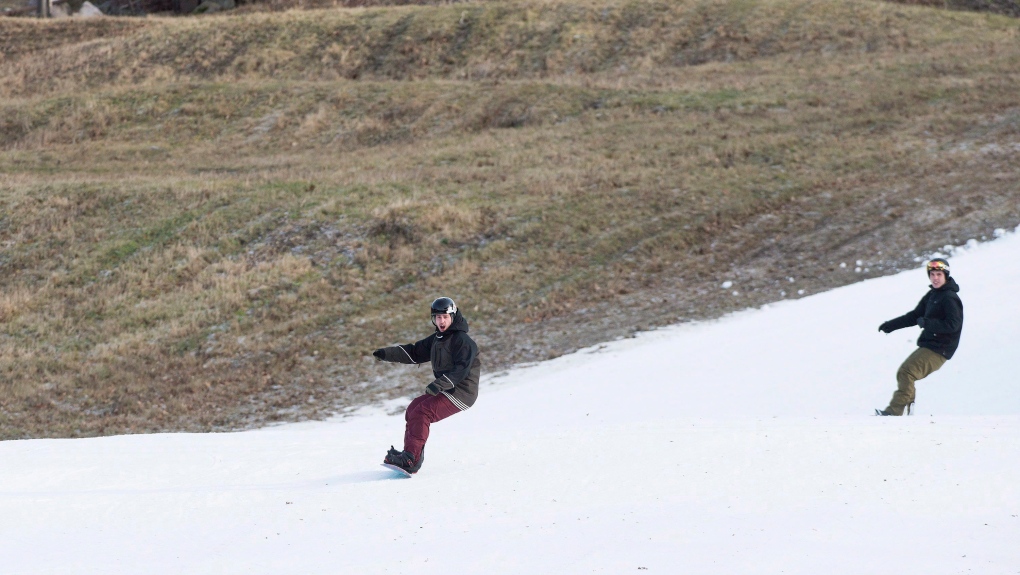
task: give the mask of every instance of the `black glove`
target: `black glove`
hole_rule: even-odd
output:
[[[372,355],[378,360],[383,360],[385,355],[384,349],[378,349],[374,351],[373,351]]]
[[[917,325],[923,329],[925,329],[925,318],[920,316],[917,320]]]
[[[883,323],[879,326],[878,330],[887,334],[894,330],[892,330],[889,322],[888,321]]]
[[[441,392],[442,389],[437,381],[435,381],[426,386],[425,391],[428,394],[434,396]]]

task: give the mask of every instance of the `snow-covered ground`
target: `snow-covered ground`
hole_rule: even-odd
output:
[[[475,408],[434,425],[424,468],[413,479],[396,479],[378,464],[386,448],[402,439],[403,418],[369,410],[343,420],[289,425],[242,433],[141,435],[91,439],[0,442],[0,574],[74,574],[517,574],[521,573],[878,574],[1020,574],[1020,384],[1016,375],[1020,326],[1020,235],[1010,234],[993,242],[958,251],[950,261],[964,301],[966,321],[960,350],[943,369],[918,384],[917,416],[897,418],[873,417],[874,407],[885,407],[895,387],[894,370],[914,348],[917,328],[881,335],[877,324],[911,309],[928,288],[923,268],[708,322],[674,326],[485,379]]]

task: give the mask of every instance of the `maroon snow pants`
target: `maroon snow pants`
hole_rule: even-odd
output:
[[[412,454],[417,462],[420,457],[429,435],[430,424],[439,421],[457,413],[461,411],[444,394],[438,394],[434,396],[426,394],[415,398],[406,409],[405,416],[406,424],[404,442],[404,450]]]

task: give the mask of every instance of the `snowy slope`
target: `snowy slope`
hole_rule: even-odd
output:
[[[126,436],[80,440],[37,440],[0,443],[0,574],[76,574],[601,573],[713,573],[874,574],[1020,573],[1020,391],[1014,374],[1020,330],[1020,306],[1013,295],[1020,278],[1020,236],[1010,234],[994,242],[958,251],[951,260],[965,306],[965,328],[959,353],[942,370],[918,384],[918,416],[898,418],[869,416],[892,395],[896,366],[915,348],[916,328],[882,335],[876,325],[913,307],[928,286],[919,269],[704,323],[674,326],[485,379],[476,407],[434,426],[423,471],[412,479],[396,479],[377,464],[386,448],[402,439],[403,418],[369,410],[344,420],[283,426],[245,433]]]

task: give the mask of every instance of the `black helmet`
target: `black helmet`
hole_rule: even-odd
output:
[[[452,316],[457,313],[457,307],[455,303],[451,298],[445,297],[441,297],[434,300],[431,305],[431,316],[434,316],[438,314],[448,314]]]
[[[929,273],[933,271],[942,271],[947,279],[950,274],[950,268],[947,260],[940,258],[935,258],[928,262],[926,266],[926,272]]]

